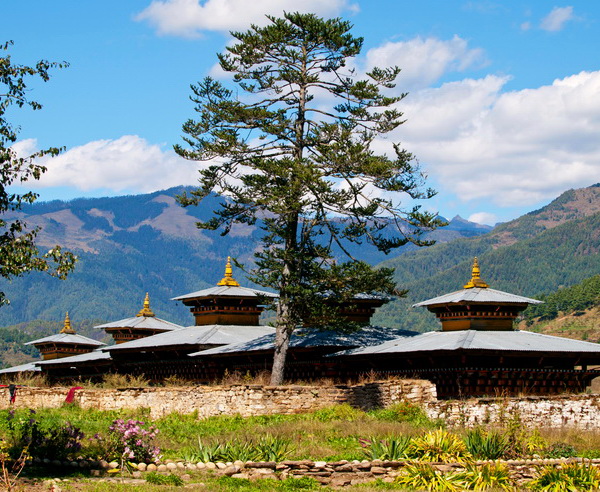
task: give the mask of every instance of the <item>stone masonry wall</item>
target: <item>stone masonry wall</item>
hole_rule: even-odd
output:
[[[487,398],[464,400],[442,401],[434,401],[425,403],[425,410],[431,418],[444,420],[448,426],[465,426],[470,427],[489,424],[502,425],[512,420],[520,422],[522,426],[551,428],[572,427],[582,429],[600,429],[600,395],[594,394],[587,395],[572,395],[543,397],[497,398]]]
[[[398,380],[343,386],[282,386],[276,387],[253,385],[176,387],[111,389],[76,389],[74,400],[80,407],[107,410],[126,408],[149,408],[152,419],[174,412],[185,413],[198,412],[199,418],[225,414],[239,414],[243,416],[277,414],[290,414],[310,411],[340,403],[346,403],[362,409],[385,407],[403,400],[418,403],[434,400],[436,396],[435,386],[428,381],[416,380]],[[14,404],[10,404],[9,388],[0,388],[0,409],[19,408],[59,407],[64,404],[69,388],[64,387],[42,388],[19,387]]]
[[[186,413],[197,411],[199,417],[239,414],[243,416],[298,413],[311,411],[336,404],[345,403],[365,410],[389,406],[401,401],[408,401],[422,405],[430,418],[443,420],[448,426],[470,426],[494,424],[501,425],[516,419],[526,426],[534,427],[600,429],[600,394],[539,397],[504,398],[485,398],[462,400],[437,401],[435,386],[427,381],[406,379],[338,386],[281,386],[277,387],[253,385],[104,389],[79,389],[75,391],[74,402],[83,408],[92,408],[104,410],[149,408],[151,418],[157,418],[173,412]],[[14,404],[10,404],[9,388],[0,388],[0,409],[19,408],[59,407],[64,404],[69,388],[65,387],[44,388],[18,387]]]

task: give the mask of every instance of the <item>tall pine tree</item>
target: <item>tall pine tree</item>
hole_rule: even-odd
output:
[[[417,207],[402,208],[399,198],[427,199],[435,192],[423,188],[424,178],[411,154],[395,143],[391,156],[375,153],[371,148],[374,139],[395,129],[402,123],[402,114],[394,107],[405,95],[395,97],[382,94],[393,87],[400,68],[374,69],[359,81],[346,63],[360,52],[364,40],[350,35],[351,23],[338,19],[324,20],[312,14],[286,13],[283,18],[268,17],[267,27],[252,26],[247,32],[232,32],[236,42],[218,56],[221,68],[233,76],[233,87],[207,77],[192,88],[197,119],[187,121],[183,127],[186,149],[176,144],[175,151],[187,159],[211,162],[200,173],[200,188],[179,198],[182,205],[195,205],[213,190],[229,198],[210,220],[197,225],[202,228],[221,229],[226,235],[235,223],[254,224],[259,220],[265,232],[262,251],[256,253],[256,265],[249,273],[252,281],[278,291],[275,351],[271,382],[278,385],[283,381],[286,356],[291,335],[303,320],[332,324],[331,301],[345,302],[359,292],[390,294],[396,292],[390,269],[374,269],[348,254],[345,244],[367,242],[385,252],[410,242],[420,245],[429,244],[419,239],[422,233],[441,224],[434,215]],[[347,253],[343,262],[336,261],[334,253]]]

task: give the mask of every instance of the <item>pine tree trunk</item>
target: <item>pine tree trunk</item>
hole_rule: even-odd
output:
[[[290,310],[287,302],[280,299],[277,311],[277,317],[274,356],[270,384],[274,386],[282,385],[284,377],[285,366],[289,344],[295,325],[293,318],[290,314]]]

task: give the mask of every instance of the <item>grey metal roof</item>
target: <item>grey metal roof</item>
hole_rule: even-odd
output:
[[[167,332],[103,348],[102,350],[111,352],[120,350],[150,348],[184,345],[223,345],[247,341],[274,332],[274,328],[266,326],[211,325],[204,326],[193,326]]]
[[[102,349],[97,349],[93,351],[88,353],[75,355],[73,356],[54,359],[48,360],[43,360],[35,363],[39,366],[44,366],[57,364],[90,362],[91,361],[110,360],[111,358],[110,354],[101,350]]]
[[[290,348],[327,347],[352,347],[377,345],[387,340],[418,335],[416,332],[406,330],[366,326],[357,331],[345,333],[339,331],[304,328],[296,330],[292,335],[290,342]],[[275,334],[273,333],[250,341],[218,347],[190,354],[190,356],[197,356],[253,352],[274,350],[274,344]]]
[[[101,346],[106,344],[78,334],[59,333],[54,335],[53,335],[25,343],[24,345],[32,345],[47,342],[51,342],[67,344],[72,344],[94,346]]]
[[[100,329],[113,328],[132,328],[141,329],[160,330],[169,331],[183,328],[182,326],[156,317],[139,316],[128,318],[117,321],[95,326],[94,328]]]
[[[464,302],[479,303],[528,304],[541,304],[541,301],[504,292],[489,288],[476,288],[464,289],[450,293],[421,302],[413,305],[415,307],[431,306],[435,305],[453,303],[466,303]]]
[[[203,297],[259,297],[276,298],[279,296],[273,293],[239,286],[216,286],[176,297],[170,300],[182,300]]]
[[[411,338],[400,338],[375,346],[360,348],[348,351],[338,355],[396,354],[407,354],[415,352],[473,350],[506,351],[592,353],[600,354],[600,344],[593,343],[553,336],[524,331],[493,331],[459,330],[460,331],[434,332],[424,333]]]
[[[34,364],[40,361],[36,361],[34,362],[28,363],[3,369],[0,370],[0,374],[11,374],[25,372],[38,372],[42,370]]]

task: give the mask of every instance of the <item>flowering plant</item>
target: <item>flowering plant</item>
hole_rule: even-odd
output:
[[[141,421],[130,419],[126,421],[117,418],[109,428],[110,433],[116,444],[116,450],[119,454],[122,460],[157,461],[160,457],[160,449],[153,444],[154,439],[158,433],[158,429],[154,426],[144,428],[145,423]]]

